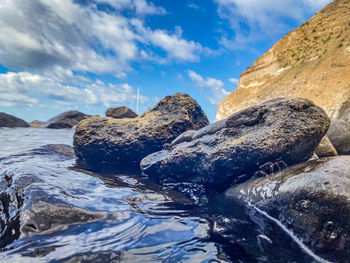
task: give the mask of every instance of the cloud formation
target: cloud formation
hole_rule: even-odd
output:
[[[222,81],[214,78],[208,77],[205,80],[202,76],[191,70],[188,70],[188,75],[191,79],[198,87],[202,88],[201,92],[203,92],[204,93],[211,104],[216,105],[227,96],[230,92],[223,88],[224,84]]]
[[[45,0],[33,0],[29,1],[17,0],[2,0],[0,4],[0,63],[11,70],[22,71],[43,71],[60,75],[63,71],[65,77],[75,71],[91,72],[98,74],[112,74],[118,77],[123,77],[130,69],[130,63],[134,61],[146,60],[161,61],[169,61],[173,59],[181,61],[193,61],[199,59],[199,54],[203,51],[203,47],[198,43],[186,40],[176,33],[172,34],[164,30],[153,30],[143,24],[143,15],[160,15],[166,12],[163,8],[155,6],[144,0],[122,0],[118,1],[106,0],[91,1],[84,4],[80,4],[72,0],[49,1]],[[165,53],[164,57],[159,58],[151,52],[155,47]],[[129,11],[128,16],[122,14],[125,10]]]
[[[227,48],[232,49],[239,49],[246,48],[247,43],[261,40],[267,37],[275,35],[290,30],[287,21],[289,19],[300,22],[306,19],[307,14],[316,12],[322,7],[331,2],[333,0],[302,0],[298,1],[292,0],[286,0],[282,1],[278,0],[214,0],[218,5],[218,12],[220,17],[228,21],[234,33],[234,37],[222,36],[221,44]]]

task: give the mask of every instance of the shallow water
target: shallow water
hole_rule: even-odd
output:
[[[74,161],[66,156],[54,154],[41,147],[48,144],[63,144],[72,145],[73,130],[55,130],[35,128],[20,129],[0,129],[0,180],[11,174],[14,184],[24,188],[24,204],[30,204],[38,200],[52,204],[78,208],[100,215],[99,219],[88,222],[75,222],[68,224],[58,224],[40,233],[21,234],[20,238],[9,244],[0,252],[0,262],[312,262],[312,258],[306,253],[286,234],[277,225],[256,213],[247,214],[242,208],[231,203],[225,203],[221,198],[210,198],[206,206],[198,207],[180,195],[169,193],[165,194],[160,187],[149,184],[145,178],[129,175],[111,175],[107,177],[73,169]],[[21,213],[26,209],[23,205]],[[17,211],[16,206],[12,211]]]

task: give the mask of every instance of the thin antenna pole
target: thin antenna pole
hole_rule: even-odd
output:
[[[137,98],[136,111],[137,115],[139,112],[139,89],[137,89]]]

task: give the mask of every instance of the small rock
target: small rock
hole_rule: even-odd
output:
[[[35,120],[33,121],[28,123],[31,127],[35,127],[39,128],[43,126],[45,123],[37,120]]]
[[[347,122],[343,120],[332,120],[327,135],[330,140],[339,154],[341,155],[345,155],[350,154],[350,123]]]
[[[126,118],[136,118],[138,115],[133,111],[127,107],[119,107],[117,108],[109,108],[105,113],[106,117],[110,117],[119,119]]]
[[[30,127],[28,123],[23,120],[12,115],[7,114],[2,112],[0,112],[0,127],[8,127],[12,128],[19,127]]]
[[[317,148],[316,147],[315,153],[319,158],[326,157],[334,156],[338,156],[337,150],[336,150],[331,142],[327,136],[324,136],[321,141]]]
[[[70,128],[71,128],[75,126],[82,120],[90,116],[78,111],[67,111],[52,118],[42,126],[45,128],[59,129]]]

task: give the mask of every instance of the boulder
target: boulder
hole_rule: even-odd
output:
[[[259,105],[253,106],[238,112],[223,120],[212,124],[199,130],[192,135],[192,140],[168,146],[161,151],[153,153],[142,160],[141,165],[141,170],[153,180],[171,182],[200,183],[212,188],[226,187],[232,183],[246,179],[270,162],[277,162],[276,168],[286,165],[291,165],[308,160],[313,154],[317,146],[329,127],[329,119],[324,111],[307,99],[289,99],[279,98],[267,101]]]
[[[117,108],[109,108],[105,113],[106,117],[110,117],[119,119],[124,118],[134,118],[138,116],[136,113],[127,107],[119,107]]]
[[[327,133],[327,135],[337,151],[340,155],[349,154],[350,154],[350,123],[347,122],[343,120],[332,120],[329,129]]]
[[[232,204],[240,203],[253,213],[258,215],[266,220],[277,224],[294,239],[307,248],[311,249],[314,254],[332,262],[349,262],[350,246],[350,156],[336,156],[310,161],[290,167],[279,173],[263,178],[256,178],[231,188],[225,192],[226,199],[234,201]]]
[[[75,126],[82,120],[90,116],[85,114],[78,111],[69,111],[62,113],[52,118],[42,126],[45,128],[60,129],[68,128],[71,128]]]
[[[2,112],[0,112],[0,127],[8,127],[12,128],[19,127],[29,127],[29,124],[23,120],[12,115],[7,114]]]
[[[317,148],[316,147],[315,153],[318,157],[322,158],[323,157],[338,156],[337,150],[336,150],[331,142],[327,136],[324,136],[321,141]]]
[[[172,96],[168,96],[163,99],[155,106],[136,118],[117,119],[113,118],[92,117],[79,123],[74,134],[74,149],[77,156],[77,166],[83,168],[102,172],[107,171],[139,171],[139,162],[146,156],[154,152],[161,150],[163,145],[170,142],[182,133],[191,129],[199,129],[209,124],[207,117],[195,100],[186,94],[178,93]]]
[[[43,126],[45,123],[37,120],[35,120],[33,121],[28,123],[31,127],[35,127],[39,128]]]

